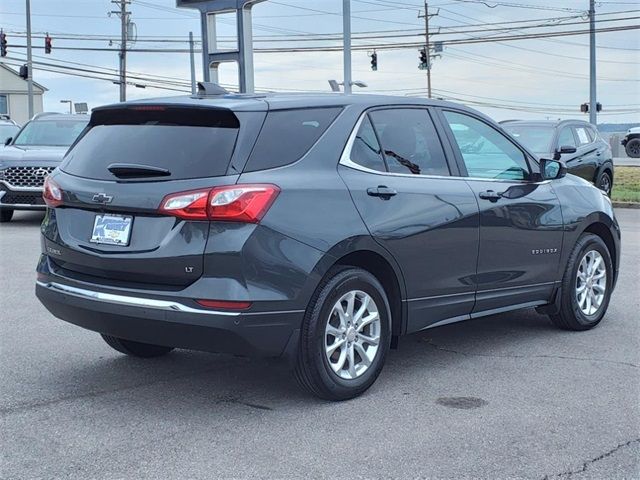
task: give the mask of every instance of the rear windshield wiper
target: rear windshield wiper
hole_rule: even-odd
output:
[[[172,174],[169,170],[158,167],[146,165],[121,163],[113,163],[106,168],[115,176],[119,178],[131,178],[154,177],[160,177],[169,176]]]

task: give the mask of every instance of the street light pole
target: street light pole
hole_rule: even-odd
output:
[[[351,94],[352,90],[351,54],[351,17],[350,0],[343,0],[343,52],[344,74],[344,94]]]
[[[72,107],[72,100],[60,100],[60,103],[64,103],[62,104],[68,103],[69,105],[69,114],[73,114]]]
[[[590,100],[589,111],[590,123],[597,127],[597,103],[596,80],[596,44],[595,21],[595,0],[590,0],[589,16],[590,22]]]
[[[32,64],[32,49],[31,26],[31,17],[30,0],[26,0],[26,15],[27,37],[27,64],[28,74],[27,78],[28,94],[28,108],[29,118],[32,118],[34,114],[33,85]]]
[[[192,95],[195,95],[197,92],[196,82],[195,63],[195,57],[194,59],[195,54],[194,45],[193,32],[189,31],[189,45],[190,51],[189,55],[190,59],[190,65],[191,85]]]

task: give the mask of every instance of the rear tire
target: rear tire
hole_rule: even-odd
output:
[[[346,266],[339,266],[332,269],[318,287],[307,308],[301,329],[300,348],[294,374],[301,387],[320,398],[335,401],[351,399],[363,393],[375,382],[383,367],[391,338],[391,317],[389,303],[384,288],[374,276],[363,269]]]
[[[173,350],[173,347],[168,347],[142,343],[123,339],[103,334],[100,335],[109,346],[121,353],[132,356],[143,358],[151,358],[161,356],[166,354]]]
[[[10,222],[13,216],[14,212],[14,210],[10,209],[1,209],[0,212],[0,223],[5,223]]]
[[[625,146],[625,150],[627,155],[632,158],[640,158],[640,138],[633,138],[628,141]]]
[[[559,313],[550,315],[551,321],[560,328],[568,330],[581,331],[593,328],[601,321],[605,314],[610,300],[614,275],[611,257],[607,246],[599,236],[585,232],[578,240],[571,254],[562,281]]]

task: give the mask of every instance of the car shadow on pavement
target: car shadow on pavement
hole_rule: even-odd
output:
[[[2,409],[2,413],[68,402],[81,402],[86,399],[110,402],[126,402],[127,410],[159,408],[158,414],[179,405],[180,409],[199,410],[203,409],[214,415],[217,410],[221,414],[229,408],[240,408],[266,412],[276,410],[282,406],[308,408],[312,405],[320,406],[327,403],[314,398],[297,388],[289,367],[285,361],[273,359],[257,359],[179,350],[155,359],[141,359],[124,356],[112,351],[97,338],[88,345],[90,352],[84,351],[85,361],[63,363],[60,368],[49,372],[47,398],[18,404]],[[563,344],[563,332],[551,326],[547,319],[530,311],[522,311],[439,327],[401,338],[399,349],[391,351],[381,377],[371,390],[361,398],[373,395],[401,395],[403,390],[419,387],[429,369],[464,368],[477,362],[477,356],[494,357],[522,357],[538,345],[545,351],[553,351],[553,344]],[[94,351],[95,357],[86,357]]]
[[[30,211],[18,212],[16,211],[10,223],[5,224],[8,226],[13,225],[38,225],[42,223],[44,216],[44,212],[36,211]]]

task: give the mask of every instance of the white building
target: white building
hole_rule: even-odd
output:
[[[12,120],[22,125],[29,120],[28,107],[28,94],[27,81],[21,78],[18,72],[4,64],[0,63],[0,114],[9,114]],[[48,89],[33,81],[34,107],[34,114],[39,113],[43,111],[43,95]]]

